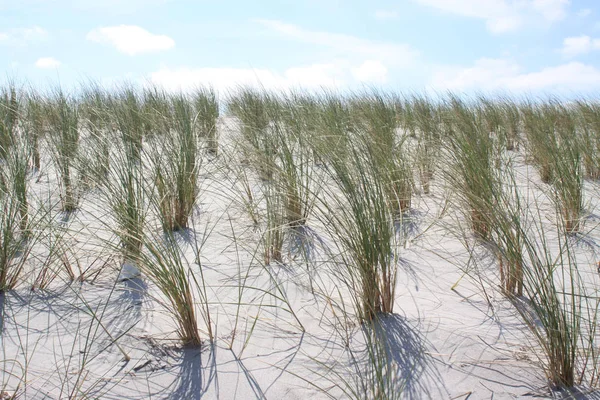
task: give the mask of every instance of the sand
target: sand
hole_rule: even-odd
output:
[[[66,253],[76,272],[87,270],[82,281],[71,281],[61,272],[45,289],[31,289],[40,265],[48,256],[42,245],[35,248],[22,283],[16,289],[0,295],[2,309],[1,328],[2,390],[24,399],[92,398],[115,399],[298,399],[345,398],[343,380],[356,383],[359,394],[365,359],[364,336],[352,315],[352,306],[343,289],[338,293],[335,277],[329,264],[335,247],[317,218],[309,218],[306,229],[286,240],[284,264],[261,265],[261,256],[256,254],[260,237],[239,200],[236,178],[225,167],[226,154],[206,159],[200,175],[201,191],[193,219],[194,230],[178,235],[191,269],[199,271],[190,242],[208,233],[200,253],[215,340],[210,343],[206,321],[197,313],[204,341],[200,348],[182,348],[176,334],[176,326],[159,290],[146,278],[129,272],[126,280],[118,280],[121,265],[118,252],[102,243],[117,240],[107,229],[112,223],[98,190],[92,188],[83,194],[79,210],[62,222]],[[397,365],[397,389],[405,399],[496,399],[560,397],[566,394],[550,391],[540,362],[541,352],[528,328],[496,286],[498,272],[494,260],[482,246],[474,252],[482,278],[479,282],[464,245],[461,227],[467,226],[450,191],[436,175],[430,195],[416,193],[411,209],[403,221],[394,315],[383,317],[379,329],[385,332],[391,357]],[[599,198],[597,184],[586,182],[587,221],[576,248],[579,266],[597,287],[598,239],[596,206]],[[554,209],[535,170],[525,162],[521,154],[515,153],[519,184],[538,201],[549,230],[556,225]],[[57,178],[50,168],[43,168],[31,179],[30,196],[48,204],[57,199]],[[236,130],[235,121],[225,117],[221,127],[224,137]],[[582,398],[600,398],[597,394],[581,394]],[[343,317],[342,304],[351,316]]]

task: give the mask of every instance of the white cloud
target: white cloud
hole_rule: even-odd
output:
[[[493,33],[502,33],[515,31],[527,23],[537,20],[541,20],[550,23],[563,19],[566,15],[566,10],[570,4],[570,0],[413,0],[420,4],[434,8],[444,12],[467,17],[481,19],[485,21],[487,29]]]
[[[559,21],[565,18],[567,14],[566,10],[570,4],[570,0],[532,0],[532,6],[533,10],[541,14],[544,19],[549,22],[554,22]]]
[[[4,44],[18,46],[23,46],[34,42],[38,42],[46,40],[49,36],[46,30],[38,26],[32,26],[34,27],[22,28],[18,28],[10,29],[6,31],[0,33],[0,44]]]
[[[387,67],[378,61],[368,60],[363,63],[359,66],[355,68],[352,68],[352,74],[356,80],[360,82],[369,83],[384,83],[387,81],[387,77],[388,71]]]
[[[563,41],[563,46],[560,50],[565,56],[570,57],[574,57],[578,55],[590,53],[593,50],[600,50],[600,39],[594,39],[586,35],[581,35],[583,36],[565,38]]]
[[[304,88],[308,89],[349,87],[367,83],[383,83],[387,78],[387,68],[378,61],[367,61],[358,66],[342,61],[328,63],[320,63],[302,66],[290,67],[282,72],[278,72],[271,69],[229,68],[192,68],[188,67],[172,68],[164,67],[150,74],[148,78],[151,82],[162,86],[170,90],[184,90],[196,87],[200,85],[210,85],[219,90],[226,90],[233,89],[239,86],[251,86],[272,89]]]
[[[53,69],[58,68],[61,64],[61,62],[52,57],[43,57],[38,59],[35,63],[35,67],[42,69]]]
[[[393,20],[398,19],[399,15],[396,11],[390,10],[376,10],[373,15],[376,19],[383,20]]]
[[[592,13],[592,9],[588,8],[584,8],[586,9],[582,9],[577,12],[577,16],[583,18],[590,16]]]
[[[202,85],[209,85],[220,90],[226,90],[241,86],[248,86],[263,87],[269,89],[284,89],[294,87],[312,88],[325,87],[334,87],[344,85],[340,67],[333,64],[315,64],[307,66],[290,68],[281,74],[269,69],[223,68],[195,68],[183,67],[174,69],[165,67],[149,75],[150,81],[171,90],[183,90]]]
[[[577,62],[573,62],[551,67],[546,67],[538,71],[530,72],[524,72],[518,64],[510,60],[482,58],[476,61],[473,66],[464,68],[458,67],[447,67],[439,68],[430,81],[430,87],[437,90],[503,90],[516,92],[539,91],[549,90],[566,92],[573,91],[582,91],[600,88],[600,70],[593,66]]]
[[[326,32],[306,30],[295,25],[275,20],[257,20],[257,22],[281,35],[300,42],[306,43],[328,48],[339,57],[354,60],[358,59],[365,60],[378,60],[382,62],[393,64],[397,66],[406,66],[414,63],[418,56],[418,52],[407,45],[394,43],[368,40],[349,35]]]
[[[163,51],[173,48],[175,44],[174,40],[168,36],[153,34],[138,26],[130,25],[120,25],[116,26],[103,27],[92,30],[87,34],[86,38],[91,41],[103,44],[109,44],[116,48],[119,52],[130,55]]]
[[[343,85],[346,83],[345,78],[346,73],[342,65],[334,63],[326,63],[322,64],[315,64],[307,66],[296,67],[288,68],[284,73],[285,86],[298,86],[311,88],[324,87],[334,87]]]

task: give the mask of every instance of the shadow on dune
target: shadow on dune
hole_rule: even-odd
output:
[[[431,383],[443,381],[433,365],[433,361],[427,354],[427,344],[424,336],[404,318],[396,314],[380,315],[371,328],[363,328],[363,330],[371,330],[371,335],[382,349],[382,353],[385,357],[384,366],[388,369],[390,377],[394,379],[394,384],[389,388],[396,388],[403,398],[439,398],[443,396],[442,389]],[[434,393],[429,390],[434,387],[438,392]]]
[[[420,220],[423,216],[423,213],[412,209],[406,211],[402,214],[401,218],[397,219],[394,224],[396,233],[399,237],[400,242],[404,241],[416,236],[420,233]]]
[[[172,386],[173,390],[165,397],[169,399],[187,399],[194,400],[201,399],[208,389],[211,384],[216,378],[216,366],[214,354],[214,347],[210,344],[210,351],[207,362],[207,365],[203,365],[203,353],[201,348],[183,348],[181,351],[181,357],[177,366],[174,370],[177,370],[177,379]]]
[[[297,258],[309,264],[315,260],[318,250],[322,248],[326,248],[326,245],[322,238],[313,229],[308,226],[303,225],[294,228],[289,231],[289,252],[292,257]]]
[[[313,369],[309,368],[310,374],[306,379],[311,379],[310,384],[319,391],[327,393],[331,398],[344,397],[369,399],[373,398],[390,399],[418,399],[447,398],[448,391],[439,383],[443,381],[438,371],[433,358],[428,355],[429,347],[425,337],[404,318],[396,314],[381,315],[370,323],[365,323],[353,333],[349,341],[349,345],[344,348],[335,346],[336,340],[332,337],[326,345],[318,344],[318,348],[334,349],[326,355],[320,354],[310,359],[319,366]]]

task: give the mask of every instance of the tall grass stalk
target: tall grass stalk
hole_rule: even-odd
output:
[[[287,211],[287,222],[292,227],[297,227],[305,225],[315,204],[316,198],[319,194],[322,179],[314,167],[314,160],[309,141],[310,133],[307,129],[296,98],[290,96],[281,100],[279,111],[273,118],[272,135],[278,149],[277,158],[277,174],[276,181],[285,197],[285,204]]]
[[[523,304],[517,304],[517,309],[543,350],[544,356],[542,360],[547,377],[554,386],[571,387],[576,383],[578,362],[582,355],[579,347],[582,336],[585,332],[584,327],[583,311],[586,306],[586,292],[585,285],[579,273],[571,244],[560,233],[558,237],[559,243],[558,255],[554,255],[547,242],[546,233],[537,221],[534,230],[535,236],[523,234],[528,264],[524,270],[525,279],[524,292],[530,302]]]
[[[41,95],[32,89],[27,92],[25,104],[25,115],[23,123],[24,128],[30,146],[32,150],[32,161],[34,169],[39,171],[41,166],[41,157],[40,142],[48,129],[48,118],[47,114],[48,109],[46,101]]]
[[[121,139],[127,151],[127,156],[133,160],[140,161],[142,157],[144,130],[146,120],[144,115],[143,104],[134,88],[130,87],[124,87],[116,97],[112,98],[112,110]]]
[[[360,321],[371,321],[380,313],[393,313],[395,293],[397,266],[396,249],[395,216],[388,200],[386,182],[381,179],[382,175],[372,150],[365,141],[354,140],[348,157],[354,161],[350,163],[343,159],[331,159],[331,168],[336,188],[330,188],[324,197],[330,197],[333,201],[321,201],[318,206],[321,213],[325,218],[324,222],[340,245],[340,262],[336,275],[348,289],[354,304],[356,313]]]
[[[309,139],[312,146],[315,157],[315,161],[319,164],[326,165],[335,159],[337,161],[346,159],[349,155],[349,142],[348,135],[352,128],[352,120],[347,100],[342,96],[333,92],[326,91],[317,99],[318,108],[312,111],[317,113],[309,117],[315,118],[318,122],[317,126],[312,132],[314,136]]]
[[[11,290],[18,284],[34,246],[43,234],[42,224],[44,212],[43,208],[30,209],[28,190],[29,185],[28,178],[30,151],[26,141],[20,134],[14,137],[14,147],[0,166],[0,205],[2,209],[0,216],[0,291]]]
[[[103,179],[100,183],[105,200],[115,221],[114,232],[119,239],[125,263],[134,263],[139,259],[145,236],[145,225],[148,212],[148,182],[144,175],[143,164],[129,157],[129,151],[123,146],[119,146],[111,154],[109,174],[107,178]]]
[[[110,157],[111,141],[111,137],[110,120],[111,116],[109,111],[110,107],[108,94],[104,92],[102,88],[95,84],[84,89],[82,105],[82,115],[91,140],[88,147],[93,155],[89,161],[93,164],[89,166],[100,180],[108,175]]]
[[[440,155],[441,131],[440,112],[437,105],[430,99],[424,96],[414,96],[406,103],[405,112],[405,124],[411,133],[417,137],[416,161],[418,167],[422,189],[424,194],[430,194],[430,183],[434,176]]]
[[[20,102],[15,84],[11,82],[8,86],[0,89],[0,159],[6,159],[13,143],[13,138],[16,134],[19,120],[19,112]]]
[[[410,208],[412,195],[412,172],[408,158],[408,152],[404,145],[404,138],[399,138],[396,132],[397,122],[396,110],[392,99],[377,91],[373,91],[359,97],[352,99],[352,111],[358,120],[355,124],[356,133],[365,136],[363,140],[373,149],[369,151],[373,156],[373,162],[377,163],[379,172],[383,173],[388,201],[392,210],[399,217]]]
[[[49,111],[49,122],[51,130],[49,140],[55,165],[58,171],[61,189],[62,210],[68,212],[73,211],[77,208],[79,200],[76,183],[77,178],[75,164],[79,154],[80,134],[78,125],[79,121],[79,107],[75,100],[62,91],[62,89],[58,89],[51,100]]]
[[[274,102],[270,95],[266,92],[248,88],[243,88],[228,100],[228,111],[240,121],[241,143],[245,158],[263,180],[267,181],[271,180],[276,169],[276,157],[277,151],[276,142],[273,138],[270,124],[273,112],[273,106]]]
[[[138,97],[138,104],[133,108],[138,110],[138,114],[141,118],[141,122],[143,127],[143,135],[148,137],[168,135],[172,126],[172,104],[170,96],[168,92],[158,86],[152,85],[144,88],[142,95]],[[133,107],[133,101],[129,100],[130,103]],[[136,137],[140,133],[135,133]]]
[[[197,138],[194,125],[195,121],[194,111],[191,104],[183,94],[178,94],[172,100],[174,125],[172,134],[157,138],[154,166],[155,182],[158,197],[157,206],[164,230],[177,230],[186,228],[198,195],[198,175],[199,163]]]
[[[482,239],[489,239],[493,228],[492,219],[495,204],[499,190],[499,175],[492,158],[494,147],[493,140],[473,110],[461,99],[454,97],[450,99],[453,116],[453,126],[452,133],[448,138],[449,153],[452,167],[446,175],[450,185],[456,188],[466,216],[474,233]]]
[[[204,88],[199,88],[192,93],[192,100],[194,105],[195,115],[195,125],[198,136],[206,141],[207,150],[211,153],[216,155],[218,151],[219,139],[218,125],[219,111],[219,101],[216,92],[209,86]]]
[[[281,191],[279,186],[271,182],[267,182],[262,184],[262,191],[266,209],[265,212],[266,223],[265,230],[263,237],[263,246],[264,264],[269,265],[274,262],[283,263],[283,248],[286,225],[286,201],[285,192]]]
[[[197,314],[193,289],[198,283],[183,253],[179,247],[173,233],[167,232],[161,237],[150,237],[145,242],[145,252],[141,253],[139,265],[142,271],[155,284],[165,297],[167,302],[164,306],[170,310],[178,328],[176,333],[185,346],[200,346],[201,338],[197,322]]]
[[[579,232],[581,228],[583,208],[583,185],[584,175],[582,149],[578,136],[576,116],[573,110],[568,109],[562,106],[555,108],[557,114],[555,123],[558,139],[558,145],[553,156],[553,163],[555,174],[553,185],[559,214],[562,220],[564,228],[569,234]]]

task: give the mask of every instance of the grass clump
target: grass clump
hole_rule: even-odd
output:
[[[20,102],[19,102],[17,90],[14,84],[12,83],[0,90],[0,159],[6,159],[14,140],[14,136],[16,135],[18,126]]]
[[[195,115],[195,125],[198,136],[206,141],[207,150],[212,154],[216,155],[218,151],[219,135],[217,123],[219,116],[219,102],[215,91],[211,87],[199,88],[192,93],[192,100],[194,105]]]
[[[28,190],[29,184],[29,168],[30,150],[23,135],[15,135],[13,139],[14,147],[0,166],[0,205],[2,209],[0,216],[0,292],[12,289],[16,286],[23,272],[27,259],[42,231],[40,227],[42,211],[34,208],[33,213],[30,209]]]
[[[332,201],[319,203],[320,212],[325,216],[325,223],[329,228],[341,247],[338,277],[348,289],[354,303],[356,312],[360,321],[371,321],[380,313],[393,313],[397,272],[395,216],[388,200],[386,182],[380,177],[385,176],[379,168],[373,148],[358,137],[351,145],[349,158],[353,160],[351,164],[344,159],[331,159],[331,167],[335,189],[329,189],[324,197],[331,197]]]
[[[489,239],[493,228],[493,222],[492,218],[499,188],[499,177],[492,158],[494,147],[493,140],[482,122],[468,105],[460,99],[455,97],[450,99],[452,112],[452,133],[447,137],[452,169],[448,171],[447,178],[451,186],[455,187],[473,233],[484,240]]]
[[[48,129],[47,105],[45,100],[40,94],[33,90],[27,92],[25,103],[25,116],[23,122],[24,130],[27,136],[27,139],[32,152],[32,162],[35,170],[39,171],[41,166],[41,156],[40,143],[45,134]]]
[[[230,98],[228,105],[229,112],[237,118],[240,123],[241,141],[243,153],[247,163],[251,165],[261,179],[267,181],[272,179],[276,168],[276,152],[277,154],[276,142],[272,136],[270,127],[271,119],[273,116],[273,107],[274,101],[268,93],[249,88],[242,88],[234,97]]]
[[[161,237],[153,237],[149,240],[144,240],[146,251],[140,254],[139,263],[142,272],[155,284],[165,297],[167,302],[164,306],[170,310],[178,328],[176,333],[184,346],[201,346],[201,337],[198,327],[194,294],[194,284],[198,285],[189,265],[185,260],[185,256],[182,252],[173,233],[166,233]]]
[[[375,91],[369,94],[353,99],[352,112],[359,119],[355,124],[356,133],[365,136],[364,140],[372,149],[369,153],[373,155],[373,162],[378,164],[377,169],[385,176],[381,177],[385,182],[388,201],[393,212],[399,217],[410,208],[412,195],[412,171],[407,156],[408,152],[404,147],[404,140],[399,138],[396,132],[397,122],[396,111],[393,100]]]
[[[173,117],[173,125],[172,134],[158,138],[154,144],[158,151],[154,156],[154,179],[158,197],[156,201],[159,214],[164,230],[177,230],[187,228],[198,194],[197,178],[199,166],[197,138],[194,125],[195,121],[193,106],[183,94],[172,97]]]
[[[76,101],[65,93],[59,88],[55,93],[49,105],[49,125],[51,130],[49,137],[54,162],[59,174],[61,193],[62,210],[68,212],[74,211],[78,207],[79,198],[76,185],[76,162],[79,155],[80,135],[78,123],[79,123],[79,107]]]
[[[142,157],[143,143],[145,122],[143,104],[135,90],[131,87],[124,87],[117,96],[112,98],[111,105],[111,109],[116,123],[116,127],[127,152],[127,157],[139,162]]]
[[[441,123],[439,115],[441,113],[437,106],[432,100],[422,96],[415,96],[405,102],[403,121],[403,125],[408,132],[417,138],[416,153],[416,163],[418,168],[422,190],[424,194],[430,194],[430,189],[431,181],[434,177],[440,155],[441,127]]]
[[[98,85],[93,84],[84,90],[83,98],[81,106],[82,110],[82,117],[89,136],[90,141],[87,147],[91,154],[87,161],[89,163],[88,168],[91,169],[98,179],[103,179],[108,175],[110,166],[110,155],[112,134],[110,127],[111,120],[110,107],[110,100],[108,94]]]
[[[129,157],[130,153],[124,144],[122,143],[111,152],[110,165],[107,177],[103,179],[98,183],[115,223],[109,227],[119,239],[121,253],[125,263],[136,263],[140,256],[144,240],[148,210],[148,181],[144,174],[143,163]]]

